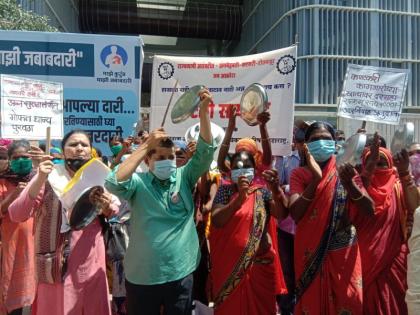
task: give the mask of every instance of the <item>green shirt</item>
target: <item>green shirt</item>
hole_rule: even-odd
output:
[[[197,144],[196,152],[186,165],[177,169],[175,175],[165,181],[160,181],[151,172],[143,173],[134,173],[129,180],[117,182],[115,174],[116,168],[106,179],[105,187],[112,193],[119,197],[128,201],[132,210],[130,224],[130,239],[124,263],[126,277],[129,282],[142,285],[148,285],[164,283],[181,279],[194,271],[198,265],[200,257],[199,245],[193,216],[194,210],[192,191],[199,177],[209,169],[214,153],[214,146],[206,143],[200,138]]]

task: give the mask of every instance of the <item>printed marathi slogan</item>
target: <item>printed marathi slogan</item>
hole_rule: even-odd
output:
[[[212,122],[222,127],[227,127],[229,118],[229,107],[236,107],[236,113],[238,117],[236,121],[236,129],[231,140],[231,150],[239,139],[245,137],[252,137],[260,143],[260,133],[258,127],[249,127],[240,117],[240,101],[242,94],[247,87],[254,83],[259,83],[264,86],[268,96],[268,105],[271,118],[267,126],[274,155],[285,155],[290,154],[294,112],[295,79],[296,71],[296,46],[258,54],[238,57],[188,57],[154,56],[151,104],[151,129],[159,127],[165,112],[170,96],[174,93],[171,108],[180,96],[194,86],[199,84],[206,86],[213,97],[214,102],[209,107],[209,114]],[[188,128],[199,121],[198,110],[189,119],[176,125],[167,119],[164,127],[174,140],[183,139]]]
[[[1,75],[1,136],[5,138],[18,139],[29,139],[38,140],[45,139],[46,135],[46,128],[51,125],[51,139],[61,139],[63,135],[63,87],[62,83],[51,82],[6,75]]]
[[[349,64],[347,70],[338,109],[338,116],[360,120],[390,124],[399,124],[402,111],[409,73],[409,69],[400,69],[364,66]]]

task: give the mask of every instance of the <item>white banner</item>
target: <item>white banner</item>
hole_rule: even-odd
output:
[[[1,75],[1,136],[4,138],[18,139],[45,140],[46,136],[46,128],[51,125],[51,139],[61,139],[63,136],[63,84],[54,82],[44,81],[5,75]]]
[[[185,131],[200,120],[195,112],[190,119],[178,124],[173,124],[170,119],[170,112],[173,105],[180,96],[191,87],[199,84],[207,87],[213,96],[214,104],[209,105],[211,121],[224,128],[228,126],[227,108],[234,105],[239,109],[240,98],[246,87],[253,83],[260,83],[265,87],[270,105],[269,110],[272,118],[267,125],[272,145],[273,155],[286,155],[290,152],[293,126],[296,63],[296,46],[253,55],[237,57],[188,57],[154,56],[151,102],[151,130],[160,127],[168,103],[177,80],[178,82],[164,128],[171,137],[184,139]],[[233,134],[231,150],[238,140],[243,137],[253,137],[259,140],[260,134],[258,127],[251,127],[238,117],[236,126],[238,130]]]
[[[409,69],[403,69],[386,68],[349,64],[347,70],[343,86],[343,89],[339,104],[338,116],[360,120],[390,124],[399,124],[406,90],[408,81]]]

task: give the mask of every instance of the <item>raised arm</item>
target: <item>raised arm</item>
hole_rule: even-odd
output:
[[[272,157],[272,152],[271,145],[270,141],[266,124],[270,119],[270,113],[268,112],[261,112],[257,117],[259,124],[262,145],[263,155],[263,163],[266,167],[271,165]]]
[[[162,128],[158,128],[151,133],[146,141],[136,150],[122,163],[119,166],[115,174],[116,180],[119,182],[125,181],[131,178],[132,174],[134,173],[138,166],[146,157],[149,151],[154,148],[157,147],[160,141],[168,137],[166,133]]]
[[[0,212],[1,210],[0,218],[4,216],[8,211],[8,209],[11,203],[17,198],[27,185],[27,183],[25,182],[19,182],[17,187],[2,200],[0,202]]]
[[[232,136],[234,131],[236,127],[236,107],[231,105],[228,109],[227,114],[228,112],[229,121],[228,126],[225,132],[225,136],[219,151],[217,162],[219,170],[226,173],[230,171],[230,167],[226,164],[226,158],[228,154],[229,149]]]
[[[289,208],[290,214],[297,224],[305,214],[313,200],[315,198],[316,190],[318,186],[322,179],[322,171],[318,164],[310,153],[306,145],[304,145],[303,151],[308,167],[312,174],[312,178],[310,183],[305,188],[302,193],[295,193],[291,195],[289,204]],[[292,185],[298,181],[294,176],[294,172],[292,172],[291,179],[291,191],[293,191]]]
[[[267,186],[270,191],[271,191],[272,195],[272,199],[270,203],[270,212],[275,218],[280,219],[285,219],[288,215],[288,199],[279,185],[279,179],[278,174],[276,170],[266,170],[262,174],[268,185]]]
[[[338,172],[339,174],[340,180],[344,187],[347,191],[350,199],[357,207],[361,211],[368,216],[374,215],[374,203],[364,188],[362,182],[359,175],[352,165],[346,164],[339,168]]]

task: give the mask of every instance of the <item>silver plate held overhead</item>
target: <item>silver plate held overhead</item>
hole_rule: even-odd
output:
[[[200,98],[198,94],[200,90],[204,89],[204,85],[197,85],[190,88],[187,92],[183,93],[179,99],[175,103],[171,111],[171,119],[174,124],[180,123],[186,120],[196,111],[199,106],[200,102]]]
[[[268,108],[268,98],[267,93],[265,89],[261,84],[257,83],[253,83],[245,89],[242,95],[240,102],[240,106],[241,116],[244,121],[250,126],[254,126],[258,124],[257,115],[267,110]]]

